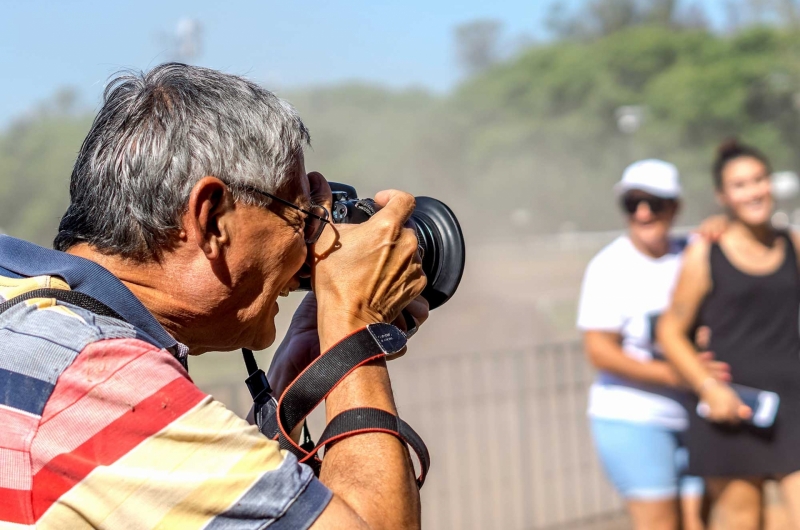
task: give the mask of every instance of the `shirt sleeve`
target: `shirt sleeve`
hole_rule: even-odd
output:
[[[276,530],[310,527],[329,502],[333,494],[315,478],[312,471],[218,402],[198,389],[171,354],[135,339],[102,340],[87,347],[61,376],[45,411],[32,456],[39,480],[34,479],[34,504],[43,528],[77,528],[87,526],[108,528],[221,529],[232,530],[268,528]]]
[[[589,264],[584,275],[578,309],[577,328],[583,331],[591,330],[614,331],[620,331],[624,322],[624,316],[622,312],[616,278],[616,269],[610,266],[602,255],[598,255]]]

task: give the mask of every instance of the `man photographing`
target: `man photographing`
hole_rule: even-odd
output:
[[[418,298],[426,284],[413,230],[403,227],[414,209],[414,198],[397,190],[379,193],[374,199],[382,208],[368,223],[332,226],[325,217],[331,206],[331,191],[321,174],[305,172],[302,149],[310,136],[292,107],[251,82],[211,70],[179,64],[165,64],[144,75],[123,75],[108,85],[102,107],[78,155],[70,183],[71,203],[61,222],[53,251],[2,235],[0,241],[0,375],[0,528],[316,528],[414,528],[420,525],[419,496],[406,446],[391,434],[371,433],[347,437],[328,448],[318,481],[311,470],[196,387],[185,372],[186,356],[241,348],[262,349],[274,343],[277,298],[297,288],[302,276],[310,275],[316,295],[316,314],[307,299],[269,373],[279,391],[311,361],[317,348],[323,353],[370,324],[395,321],[405,307],[419,324],[427,318],[427,305]],[[369,407],[396,413],[385,360],[377,360],[353,370],[326,398],[327,421],[348,408]],[[91,297],[119,318],[50,295],[37,297],[40,289],[57,289]]]

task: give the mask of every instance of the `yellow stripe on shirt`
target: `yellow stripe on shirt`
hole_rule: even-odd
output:
[[[19,279],[0,276],[0,301],[8,300],[32,290],[47,288],[70,290],[70,286],[58,277],[44,276],[39,276]]]
[[[263,444],[259,444],[246,454],[229,472],[227,476],[219,479],[212,478],[208,480],[182,502],[174,507],[159,523],[153,530],[179,530],[200,528],[217,515],[224,512],[246,492],[260,477],[260,473],[256,474],[253,470],[260,469],[263,474],[264,450]],[[277,452],[278,466],[283,458],[281,454]]]
[[[284,459],[276,442],[268,441],[258,431],[209,396],[157,434],[146,440],[110,466],[96,468],[82,481],[65,494],[39,519],[37,528],[76,529],[89,527],[115,529],[129,527],[152,528],[158,525],[176,530],[198,529],[244,494],[263,473],[277,468]]]

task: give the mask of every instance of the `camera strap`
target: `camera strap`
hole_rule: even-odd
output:
[[[426,445],[415,431],[398,416],[380,409],[364,407],[347,410],[339,414],[329,422],[316,445],[312,443],[297,444],[289,435],[330,393],[345,377],[357,368],[370,362],[401,351],[405,345],[406,337],[399,329],[389,324],[379,323],[370,325],[346,337],[306,367],[285,390],[277,403],[269,394],[269,386],[262,370],[257,368],[251,351],[245,349],[243,352],[250,376],[247,381],[256,406],[256,421],[262,433],[278,442],[281,448],[291,452],[301,461],[309,465],[318,476],[322,461],[319,450],[349,436],[373,432],[381,432],[395,436],[408,445],[417,455],[420,465],[420,473],[417,479],[418,488],[422,486],[430,466],[430,457]]]
[[[101,302],[94,298],[81,292],[63,289],[47,288],[41,288],[25,292],[0,304],[0,314],[17,304],[27,300],[38,298],[51,298],[80,307],[90,312],[98,315],[111,317],[126,322],[125,319],[116,312]]]

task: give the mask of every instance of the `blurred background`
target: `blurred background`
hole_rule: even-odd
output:
[[[432,473],[422,493],[426,529],[628,528],[620,502],[606,482],[593,454],[585,417],[586,393],[592,374],[583,357],[574,323],[581,276],[590,257],[617,235],[624,225],[611,190],[627,163],[651,156],[671,161],[680,167],[687,195],[680,224],[689,227],[715,211],[709,166],[715,144],[734,134],[762,148],[785,175],[778,222],[800,224],[796,195],[800,136],[800,4],[795,0],[636,0],[439,1],[241,2],[227,5],[209,0],[106,2],[0,2],[0,231],[49,246],[69,198],[68,182],[74,157],[98,107],[107,78],[120,69],[144,70],[171,59],[249,76],[296,106],[312,133],[305,167],[356,187],[363,197],[392,186],[449,203],[462,222],[468,246],[467,268],[460,290],[413,339],[410,353],[390,365],[400,412],[425,438],[433,455]],[[196,382],[242,415],[249,408],[241,357],[235,352],[192,358],[191,373]],[[294,295],[282,307],[278,324],[285,327],[300,296]],[[780,528],[780,508],[770,511],[771,528]],[[259,363],[268,366],[270,350],[259,353]],[[322,432],[318,414],[311,432]]]

